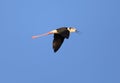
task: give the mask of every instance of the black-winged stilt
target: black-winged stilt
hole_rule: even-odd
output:
[[[68,39],[70,35],[71,32],[78,32],[76,28],[72,27],[62,27],[51,31],[47,33],[34,36],[32,36],[33,39],[37,38],[51,34],[54,34],[53,44],[53,48],[54,52],[57,52],[58,50],[61,46],[65,38]]]

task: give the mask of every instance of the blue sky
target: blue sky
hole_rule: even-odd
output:
[[[119,8],[120,10],[119,0],[0,0],[0,32],[1,36],[0,41],[1,39],[0,48],[1,52],[0,53],[0,83],[120,83],[120,53],[120,13]],[[62,46],[57,53],[53,53],[52,45],[53,35],[51,35],[37,39],[33,40],[30,36],[44,33],[57,28],[61,27],[63,26],[72,26],[77,28],[81,33],[77,34],[75,33],[71,34],[70,38],[64,42]]]

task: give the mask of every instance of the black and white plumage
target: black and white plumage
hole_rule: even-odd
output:
[[[39,35],[35,36],[32,36],[32,38],[36,38],[47,35],[52,34],[54,34],[53,44],[53,48],[54,52],[57,52],[61,46],[64,41],[65,38],[68,39],[70,35],[71,32],[77,32],[77,29],[72,27],[63,27],[56,29],[44,34]]]

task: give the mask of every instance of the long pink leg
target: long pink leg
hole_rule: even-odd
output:
[[[53,33],[49,32],[48,33],[36,35],[31,37],[33,38],[31,39],[35,39],[43,36],[46,36]]]

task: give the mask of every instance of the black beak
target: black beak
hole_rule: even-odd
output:
[[[79,31],[77,30],[74,32],[79,33]]]

